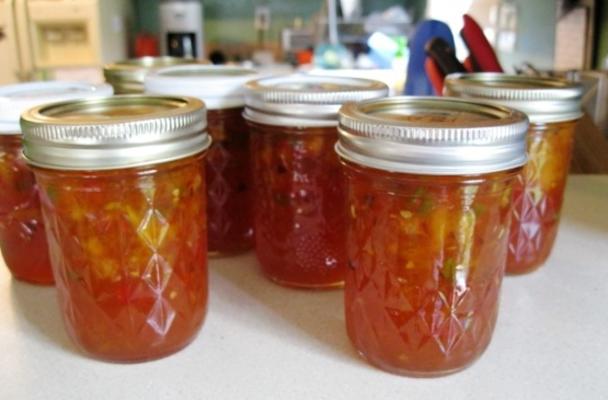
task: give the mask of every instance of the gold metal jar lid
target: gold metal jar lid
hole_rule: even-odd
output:
[[[341,108],[339,118],[339,139],[335,150],[342,158],[358,164],[389,171],[430,175],[465,175],[486,173],[507,170],[522,166],[526,160],[525,138],[528,126],[527,116],[516,110],[484,102],[475,102],[452,98],[430,97],[408,97],[402,96],[346,104]]]
[[[333,76],[329,77],[303,74],[295,74],[283,76],[265,78],[250,82],[246,84],[245,100],[246,106],[244,115],[246,119],[267,125],[303,127],[336,126],[339,108],[346,102],[385,97],[388,93],[387,85],[378,81],[357,78],[337,77]]]
[[[210,147],[211,139],[206,132],[206,115],[204,103],[195,98],[179,97],[131,95],[53,103],[36,107],[24,113],[21,119],[25,157],[30,164],[43,168],[67,170],[103,170],[136,167],[175,160],[199,153]]]
[[[532,123],[550,123],[576,120],[582,116],[581,103],[583,88],[580,84],[557,78],[527,76],[496,73],[472,73],[468,74],[452,74],[446,77],[444,95],[474,100],[486,100],[517,109],[526,113]]]
[[[104,75],[106,82],[112,85],[117,94],[135,94],[144,92],[144,80],[146,75],[150,72],[160,68],[178,65],[200,63],[200,61],[193,59],[166,56],[158,57],[153,57],[147,56],[143,57],[125,60],[105,65],[103,69]]]

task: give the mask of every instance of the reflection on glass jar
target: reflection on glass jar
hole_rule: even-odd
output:
[[[558,79],[507,75],[503,74],[484,73],[486,74],[457,74],[449,76],[446,80],[446,93],[464,98],[483,99],[519,109],[529,115],[530,123],[527,140],[528,162],[518,177],[514,189],[514,208],[512,225],[510,233],[509,253],[507,267],[507,274],[519,274],[531,272],[543,265],[550,254],[557,234],[565,186],[571,158],[576,122],[582,115],[580,107],[582,87],[577,84]]]
[[[38,188],[33,175],[22,156],[22,137],[19,125],[20,114],[30,107],[53,101],[67,100],[79,98],[96,97],[111,95],[113,90],[107,85],[93,85],[71,82],[34,82],[0,87],[0,250],[7,266],[15,278],[29,283],[49,285],[54,283],[38,196]]]
[[[343,102],[386,96],[388,88],[380,82],[357,79],[294,75],[286,77],[261,79],[248,84],[245,115],[251,130],[255,208],[254,210],[256,254],[264,274],[273,281],[288,286],[308,288],[326,288],[342,286],[346,269],[344,239],[347,217],[345,211],[346,195],[342,171],[333,147],[337,139],[337,111]]]
[[[60,305],[67,330],[74,342],[84,351],[97,358],[125,362],[143,361],[168,355],[187,345],[196,335],[206,314],[208,292],[206,224],[205,151],[210,143],[205,132],[203,103],[194,99],[138,96],[53,104],[33,109],[24,115],[25,155],[33,169],[40,187],[40,195],[51,259],[55,273]],[[123,115],[126,108],[130,109],[131,115]]]
[[[414,376],[438,376],[461,370],[477,359],[490,343],[496,320],[500,288],[505,266],[512,205],[512,183],[525,160],[524,137],[527,124],[524,114],[509,109],[455,100],[404,97],[345,105],[340,112],[340,140],[335,148],[342,159],[347,177],[349,219],[346,237],[348,264],[345,286],[345,310],[348,335],[356,348],[370,363],[393,373]]]

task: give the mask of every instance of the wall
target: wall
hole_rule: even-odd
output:
[[[268,37],[277,38],[282,27],[291,23],[296,16],[307,18],[320,9],[321,0],[296,1],[289,2],[278,0],[265,1],[261,0],[208,0],[203,1],[205,17],[205,31],[206,41],[227,43],[238,42],[255,42],[256,38],[253,26],[253,18],[255,6],[260,5],[268,5],[271,9],[271,28]],[[136,8],[138,15],[138,30],[154,33],[158,33],[158,8],[159,0],[136,0]]]
[[[555,29],[557,18],[557,0],[475,0],[469,12],[484,26],[490,25],[488,20],[490,8],[499,3],[514,3],[517,8],[517,25],[515,46],[513,52],[498,52],[498,56],[505,71],[513,72],[513,66],[519,66],[525,62],[529,62],[539,69],[552,69],[554,61],[555,35]]]
[[[269,41],[277,42],[281,31],[284,27],[291,26],[295,17],[300,17],[306,20],[325,7],[325,0],[203,0],[205,17],[205,29],[206,41],[213,43],[255,43],[257,39],[253,26],[254,8],[259,5],[269,6],[271,11],[271,26],[268,36]],[[158,33],[158,8],[159,0],[135,0],[137,21],[136,26],[137,31],[146,31],[152,33]],[[394,4],[411,5],[415,7],[416,14],[421,14],[426,0],[362,0],[363,11],[366,15],[375,10],[383,10]]]
[[[205,29],[206,41],[214,47],[220,47],[227,44],[251,47],[257,40],[253,25],[254,10],[256,5],[268,5],[271,10],[271,28],[266,39],[274,44],[278,42],[281,29],[291,25],[296,17],[308,19],[324,7],[325,0],[203,0],[205,16]],[[526,61],[530,62],[539,68],[552,68],[554,57],[556,10],[556,0],[508,0],[517,4],[519,13],[518,38],[514,53],[498,54],[506,70],[512,70],[513,65],[519,65]],[[158,0],[134,0],[136,7],[136,30],[158,33]],[[373,11],[383,10],[392,5],[399,4],[412,8],[417,16],[422,14],[427,0],[361,0],[366,15]],[[477,0],[473,3],[486,3],[491,0]],[[445,0],[447,8],[454,0]],[[608,53],[608,37],[606,37],[605,47]],[[236,48],[240,46],[230,46]]]
[[[519,65],[525,61],[530,62],[538,68],[543,69],[549,69],[553,68],[555,40],[555,28],[557,16],[557,2],[554,0],[514,0],[518,7],[518,38],[515,48],[515,53],[511,54],[501,54],[498,56],[509,61],[504,63],[506,68],[510,68],[514,65]]]

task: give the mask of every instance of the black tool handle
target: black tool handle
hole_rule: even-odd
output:
[[[434,60],[438,67],[444,75],[460,72],[467,72],[463,65],[458,60],[455,55],[455,51],[446,41],[438,37],[430,39],[426,44],[425,49],[426,54]]]

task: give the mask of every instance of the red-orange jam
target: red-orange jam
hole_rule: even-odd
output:
[[[453,75],[446,79],[446,93],[464,98],[481,99],[516,108],[526,113],[530,120],[527,141],[528,162],[517,178],[514,188],[514,209],[510,236],[507,274],[521,274],[531,272],[542,266],[550,254],[557,234],[561,209],[571,156],[576,122],[582,116],[581,107],[582,85],[560,79],[514,75],[485,73]]]
[[[109,85],[93,85],[80,82],[58,81],[46,81],[44,82],[31,82],[0,86],[0,248],[4,261],[14,278],[29,283],[45,285],[52,285],[54,281],[45,234],[45,230],[38,197],[38,187],[35,181],[34,175],[22,156],[22,135],[19,123],[20,115],[31,107],[54,101],[64,101],[82,98],[93,98],[111,95],[113,91]]]
[[[345,254],[345,237],[347,216],[345,211],[346,197],[344,176],[334,148],[337,138],[337,113],[340,106],[346,102],[386,96],[388,89],[383,83],[360,79],[314,76],[298,74],[257,80],[247,83],[245,117],[249,122],[251,133],[251,155],[253,163],[255,234],[255,251],[263,273],[274,282],[288,286],[306,288],[327,288],[343,286],[347,262]]]
[[[361,354],[373,364],[392,372],[415,375],[431,375],[447,373],[463,368],[480,356],[490,342],[497,316],[500,285],[504,271],[511,207],[511,185],[515,172],[506,172],[474,176],[422,176],[394,173],[361,167],[345,161],[348,178],[349,227],[347,237],[347,250],[349,269],[345,286],[346,321],[349,336]]]
[[[209,250],[211,254],[223,256],[243,252],[253,247],[253,215],[252,180],[250,154],[250,137],[247,125],[243,117],[244,97],[244,84],[258,75],[254,70],[240,67],[225,65],[202,65],[192,64],[159,69],[147,75],[145,82],[146,93],[173,94],[196,97],[205,103],[207,112],[208,132],[213,141],[207,155],[207,196],[208,234]]]
[[[38,188],[32,172],[23,159],[22,155],[21,134],[17,135],[0,135],[0,248],[6,264],[15,278],[37,284],[52,284],[54,281],[48,255],[48,251],[38,194]]]
[[[337,137],[336,128],[285,128],[262,126],[251,122],[253,172],[255,181],[255,200],[256,252],[264,274],[274,281],[290,286],[316,287],[341,285],[346,271],[346,261],[344,245],[344,235],[346,227],[346,215],[344,208],[346,197],[344,181],[338,159],[333,150]]]
[[[82,350],[97,357],[118,361],[137,361],[157,358],[177,351],[190,342],[201,326],[206,312],[208,294],[205,216],[205,189],[203,156],[196,156],[179,161],[138,169],[89,172],[60,172],[44,169],[35,170],[40,187],[44,215],[48,225],[50,255],[57,272],[57,288],[64,321],[70,335]]]
[[[512,184],[525,160],[525,135],[527,120],[522,113],[507,108],[453,99],[401,97],[346,104],[340,111],[339,140],[335,148],[342,160],[347,178],[347,205],[348,220],[346,239],[348,269],[345,284],[345,314],[348,335],[358,352],[372,364],[393,373],[414,376],[438,376],[461,370],[476,360],[490,343],[498,312],[499,294],[505,267],[512,207]]]
[[[48,243],[62,315],[68,333],[78,347],[93,357],[111,361],[134,362],[159,358],[177,351],[194,339],[206,315],[208,297],[205,158],[210,141],[207,134],[203,103],[193,98],[133,95],[57,103],[37,107],[25,113],[22,120],[25,159],[32,167],[38,184]]]

